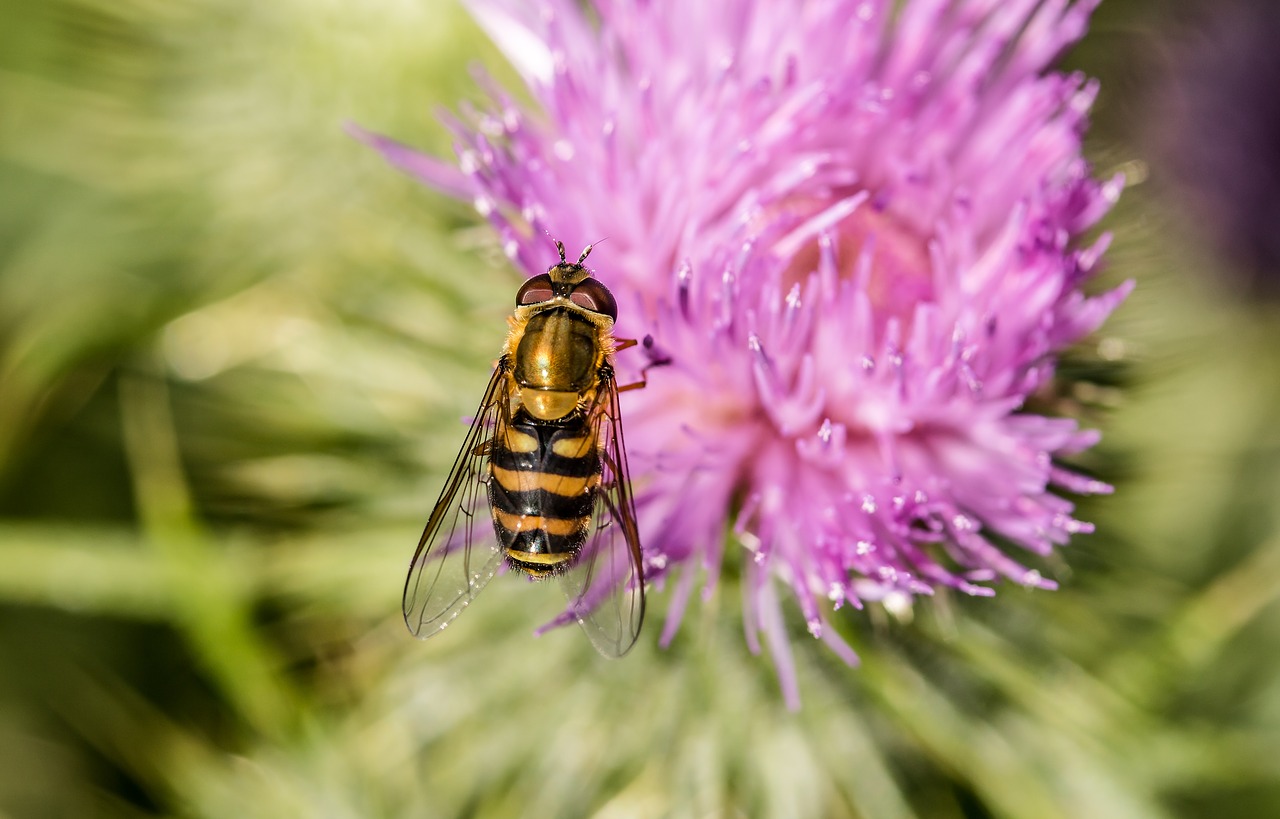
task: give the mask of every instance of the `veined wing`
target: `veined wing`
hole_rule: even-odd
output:
[[[481,591],[497,571],[501,563],[501,551],[486,507],[489,452],[494,436],[500,432],[509,412],[509,364],[504,357],[494,372],[440,496],[429,518],[410,565],[403,594],[403,612],[409,631],[421,638],[432,636],[447,626]]]
[[[590,423],[596,440],[600,442],[603,470],[586,542],[573,564],[560,578],[569,606],[556,622],[577,620],[598,652],[608,657],[621,657],[635,644],[642,625],[645,605],[642,556],[627,465],[616,383],[610,376],[600,384]]]

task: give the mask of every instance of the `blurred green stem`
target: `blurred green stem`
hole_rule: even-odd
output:
[[[1156,635],[1156,646],[1144,644],[1120,655],[1104,677],[1140,699],[1146,698],[1148,708],[1161,708],[1182,691],[1187,680],[1206,671],[1234,636],[1280,597],[1280,538],[1273,538],[1253,549],[1237,566],[1219,576],[1210,586],[1188,602]]]
[[[249,587],[234,576],[234,565],[202,531],[195,518],[193,505],[182,468],[167,386],[161,378],[131,373],[120,378],[120,398],[123,435],[139,516],[147,539],[167,573],[173,616],[202,664],[254,728],[278,737],[295,709],[297,699],[278,672],[280,664],[253,631]]]

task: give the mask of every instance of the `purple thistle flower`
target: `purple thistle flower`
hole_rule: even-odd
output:
[[[776,585],[789,586],[811,631],[851,664],[857,657],[826,622],[832,609],[874,601],[901,603],[944,586],[983,596],[999,576],[1046,589],[1055,585],[1020,563],[1019,550],[1042,556],[1089,527],[1056,492],[1098,493],[1110,487],[1063,469],[1056,459],[1090,447],[1099,437],[1070,420],[1018,412],[1028,396],[1050,385],[1057,352],[1095,329],[1128,292],[1129,285],[1092,299],[1081,293],[1108,241],[1082,246],[1079,239],[1115,202],[1122,180],[1095,181],[1079,144],[1097,83],[1046,69],[1083,32],[1094,1],[910,0],[895,14],[890,0],[809,2],[596,2],[593,21],[571,0],[471,0],[472,12],[520,71],[540,109],[527,110],[494,87],[492,109],[452,123],[461,168],[455,169],[381,137],[364,134],[392,162],[454,196],[469,198],[500,232],[507,254],[530,276],[546,267],[551,234],[577,246],[608,237],[592,259],[619,302],[619,337],[650,338],[648,388],[624,395],[624,414],[649,577],[675,587],[661,642],[672,640],[694,587],[713,589],[728,545],[743,545],[747,640],[756,652],[763,632],[791,704],[798,698]],[[618,366],[639,371],[644,355],[621,353]]]

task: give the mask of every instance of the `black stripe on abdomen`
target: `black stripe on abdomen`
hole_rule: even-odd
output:
[[[510,514],[566,519],[573,519],[587,517],[591,514],[594,499],[593,493],[583,492],[570,496],[542,489],[527,491],[512,491],[505,486],[495,477],[490,484],[490,501],[494,507]]]
[[[497,443],[490,452],[490,460],[493,466],[513,471],[524,472],[539,472],[568,477],[588,477],[600,473],[599,458],[591,455],[579,457],[565,457],[552,452],[544,446],[533,452],[515,452]]]
[[[543,529],[529,529],[518,532],[507,530],[499,523],[495,523],[500,533],[506,533],[501,539],[509,552],[526,553],[532,555],[559,555],[572,556],[580,550],[585,540],[585,525],[582,532],[569,535],[551,535]]]

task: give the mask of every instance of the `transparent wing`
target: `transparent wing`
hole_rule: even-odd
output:
[[[409,631],[421,638],[432,636],[451,623],[481,591],[501,566],[501,552],[486,505],[489,449],[509,410],[509,390],[508,365],[504,358],[495,370],[443,489],[426,525],[410,565],[403,594],[403,612]]]
[[[557,621],[577,620],[598,652],[608,657],[621,657],[635,644],[642,625],[645,605],[642,557],[625,451],[616,383],[611,376],[601,383],[592,419],[592,427],[602,446],[603,472],[587,541],[575,562],[560,578],[570,605]]]

